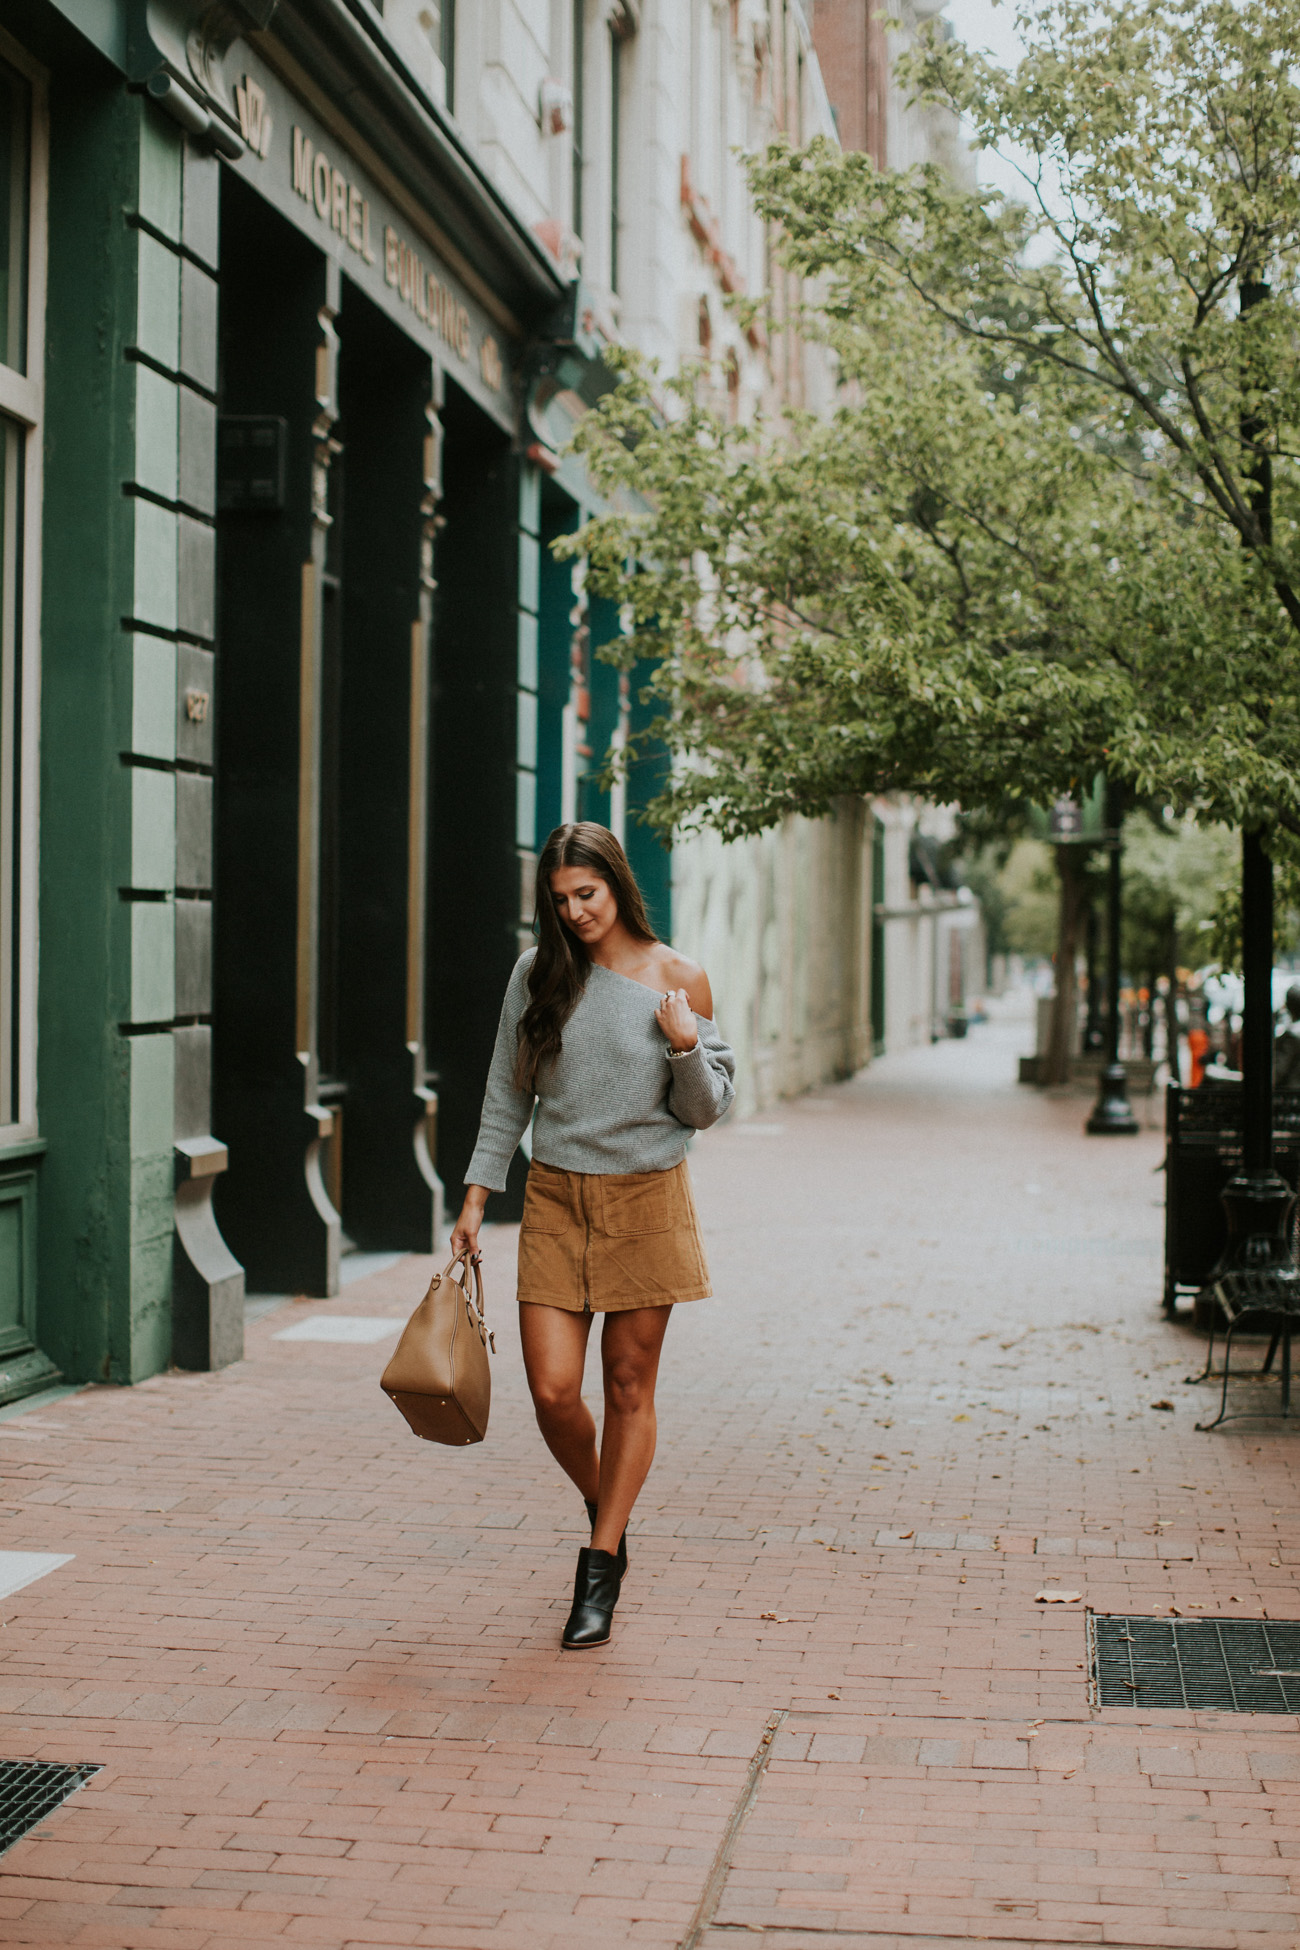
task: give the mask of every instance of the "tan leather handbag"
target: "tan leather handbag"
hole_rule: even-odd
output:
[[[482,1281],[477,1254],[472,1261],[463,1253],[455,1256],[441,1274],[435,1275],[426,1294],[408,1322],[380,1383],[418,1437],[443,1444],[459,1446],[483,1441],[488,1425],[491,1391],[489,1348],[495,1345],[485,1323]],[[475,1291],[471,1296],[471,1270]]]

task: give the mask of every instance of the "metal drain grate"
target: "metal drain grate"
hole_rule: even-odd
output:
[[[1090,1671],[1094,1705],[1131,1706],[1145,1709],[1182,1708],[1274,1713],[1300,1713],[1300,1623],[1230,1619],[1181,1620],[1131,1616],[1090,1615],[1088,1623]]]
[[[31,1761],[0,1760],[0,1851],[7,1849],[26,1834],[81,1785],[99,1771],[100,1763],[62,1764]]]

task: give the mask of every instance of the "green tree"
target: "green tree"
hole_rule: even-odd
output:
[[[1207,821],[1268,826],[1275,854],[1300,838],[1300,363],[1296,359],[1300,208],[1300,93],[1293,78],[1300,0],[1051,0],[1019,21],[1029,52],[1012,75],[937,36],[911,63],[916,88],[954,103],[986,144],[1013,142],[1035,159],[1024,203],[956,188],[932,168],[892,175],[824,143],[770,150],[751,171],[762,211],[782,229],[785,258],[819,296],[813,320],[840,365],[842,403],[829,419],[731,428],[700,403],[692,373],[668,385],[634,364],[578,437],[611,496],[637,488],[650,512],[608,514],[582,532],[598,586],[631,605],[628,656],[659,656],[660,731],[684,758],[654,810],[661,824],[754,832],[792,811],[822,813],[842,794],[902,788],[972,806],[1053,798],[1104,766],[1132,790]]]
[[[1052,851],[1045,842],[1025,837],[1004,846],[985,846],[967,866],[967,882],[979,899],[990,941],[990,951],[1048,960],[1055,953],[1058,898]]]
[[[1124,957],[1126,966],[1138,982],[1169,971],[1174,961],[1194,968],[1215,958],[1211,938],[1227,892],[1239,896],[1238,848],[1235,836],[1223,827],[1200,825],[1148,808],[1126,821],[1123,864]]]

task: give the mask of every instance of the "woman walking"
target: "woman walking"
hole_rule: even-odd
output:
[[[607,1643],[627,1557],[625,1529],[656,1450],[655,1384],[671,1306],[711,1294],[685,1160],[690,1133],[716,1123],[733,1101],[734,1055],[716,1031],[706,973],[655,938],[623,847],[608,829],[589,821],[557,827],[538,858],[535,913],[539,945],[519,958],[507,988],[461,1215],[452,1234],[452,1251],[476,1252],[487,1193],[503,1190],[514,1152],[536,1111],[519,1246],[520,1327],[526,1374],[542,1437],[586,1501],[592,1544],[579,1552],[573,1607],[561,1641],[566,1650]],[[604,1315],[601,1340],[605,1409],[601,1444],[581,1391],[588,1338],[594,1315]]]

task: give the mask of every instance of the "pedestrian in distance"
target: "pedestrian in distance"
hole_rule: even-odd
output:
[[[1282,1091],[1300,1088],[1300,984],[1293,984],[1288,987],[1285,998],[1285,1014],[1276,1028],[1274,1046],[1274,1086]]]
[[[526,1374],[541,1434],[586,1503],[592,1541],[579,1552],[572,1607],[561,1641],[566,1651],[606,1644],[627,1563],[626,1527],[653,1460],[656,1441],[655,1389],[661,1349],[673,1305],[710,1296],[711,1290],[686,1163],[690,1135],[717,1122],[734,1100],[734,1054],[718,1033],[706,971],[656,938],[624,849],[612,831],[591,821],[555,828],[538,858],[535,900],[536,946],[519,958],[506,992],[462,1209],[452,1235],[452,1251],[476,1253],[488,1192],[504,1190],[515,1150],[533,1119],[531,1154],[519,1240],[520,1333]],[[591,1325],[602,1314],[603,1422],[600,1443],[581,1388]]]

